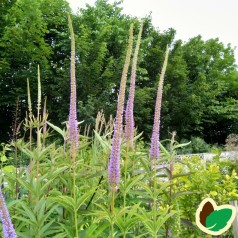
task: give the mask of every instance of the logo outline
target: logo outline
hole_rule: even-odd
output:
[[[196,224],[200,230],[201,230],[206,233],[210,235],[214,235],[215,236],[220,235],[227,231],[231,226],[234,220],[235,220],[236,214],[237,212],[235,207],[231,205],[227,205],[229,204],[218,206],[216,203],[212,198],[205,198],[200,204],[197,210],[196,211]],[[214,209],[214,211],[217,210],[217,211],[223,209],[230,209],[232,210],[232,214],[230,218],[227,222],[227,225],[223,228],[218,231],[212,231],[207,228],[201,224],[200,219],[200,214],[204,206],[207,202],[210,202],[212,205]]]

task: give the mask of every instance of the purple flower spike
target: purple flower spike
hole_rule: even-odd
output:
[[[71,157],[75,157],[76,156],[76,152],[78,145],[79,138],[78,137],[78,129],[77,116],[76,97],[76,85],[75,66],[75,40],[72,23],[70,16],[71,15],[68,15],[68,19],[70,32],[71,40],[71,61],[70,68],[71,86],[70,103],[69,122],[69,140],[71,144]]]
[[[127,104],[125,114],[126,125],[125,126],[125,137],[128,144],[129,148],[133,149],[134,147],[133,141],[134,135],[134,127],[135,129],[134,122],[134,114],[133,116],[134,107],[132,99],[129,98]]]
[[[163,88],[164,78],[168,60],[169,49],[167,47],[164,61],[160,77],[157,94],[155,109],[154,118],[153,130],[151,139],[150,156],[150,157],[154,159],[158,159],[160,156],[159,142],[160,130],[160,126],[161,108],[162,100]]]
[[[108,170],[109,176],[109,183],[111,187],[111,188],[116,190],[120,180],[120,153],[121,137],[120,139],[121,131],[121,127],[118,132],[114,131],[114,135],[112,143],[112,147],[109,164]],[[115,130],[117,129],[115,128],[114,128]]]
[[[130,29],[130,33],[127,51],[125,63],[123,69],[121,80],[119,93],[118,97],[117,110],[115,123],[114,128],[114,132],[112,142],[112,147],[108,169],[109,183],[112,189],[112,190],[116,190],[118,186],[120,179],[120,155],[121,137],[122,127],[123,117],[124,103],[125,93],[127,74],[130,62],[131,52],[132,52],[133,32],[133,25],[131,25]]]
[[[0,192],[0,219],[2,223],[3,237],[4,238],[17,238],[17,236],[12,223],[10,217],[5,201],[5,200],[1,191]]]
[[[125,115],[125,119],[126,123],[125,128],[125,135],[128,145],[132,150],[134,147],[133,143],[134,133],[134,112],[133,114],[134,108],[134,103],[135,89],[136,71],[138,55],[140,44],[141,37],[142,33],[143,25],[141,25],[139,33],[133,58],[132,69],[131,75],[130,88],[129,95],[126,108]]]

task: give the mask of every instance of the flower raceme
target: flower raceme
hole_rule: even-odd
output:
[[[5,200],[1,191],[0,192],[0,218],[2,225],[3,234],[3,238],[17,238],[17,236],[12,223],[10,217],[5,201]]]
[[[157,94],[155,107],[154,120],[152,135],[151,139],[150,156],[150,157],[154,159],[158,159],[160,156],[159,142],[160,130],[160,126],[161,108],[162,102],[163,86],[166,68],[167,66],[169,50],[167,45],[165,56],[165,57],[159,81]]]
[[[71,144],[71,150],[70,148],[71,157],[75,157],[76,155],[76,150],[78,146],[78,128],[77,117],[76,98],[76,85],[75,66],[75,40],[72,23],[70,16],[68,14],[68,19],[70,32],[71,40],[71,57],[70,70],[71,86],[70,103],[69,122],[69,140]]]
[[[136,45],[133,58],[132,65],[131,75],[130,88],[129,95],[126,107],[125,116],[125,120],[126,124],[125,125],[125,137],[129,147],[132,149],[133,149],[134,128],[134,112],[133,114],[134,108],[134,104],[135,88],[136,72],[137,62],[140,44],[141,37],[142,33],[143,25],[142,23],[140,29],[138,36]]]
[[[123,118],[124,104],[127,75],[130,62],[131,52],[132,52],[133,34],[133,25],[131,25],[130,28],[129,38],[126,57],[123,69],[120,86],[117,105],[117,110],[115,122],[114,127],[114,132],[112,142],[112,146],[108,168],[109,183],[110,187],[114,190],[116,190],[120,179],[120,153],[121,141],[121,137]]]

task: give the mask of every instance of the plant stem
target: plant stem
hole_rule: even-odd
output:
[[[18,152],[16,143],[17,141],[17,122],[18,118],[19,102],[19,98],[18,96],[16,103],[15,119],[13,133],[14,146],[15,152],[15,159],[16,175],[16,179],[15,196],[17,200],[18,198],[18,194],[19,186],[17,178],[18,178]]]
[[[154,195],[153,198],[153,205],[152,209],[153,213],[152,211],[153,217],[155,228],[156,226],[157,221],[156,223],[157,218],[156,220],[157,216],[156,218],[157,214],[156,209],[157,203],[157,199]],[[154,157],[154,183],[153,185],[154,189],[154,193],[156,190],[156,160]],[[157,237],[157,233],[155,229],[154,233],[154,237],[156,238]]]
[[[113,218],[111,224],[111,238],[114,238],[114,204],[115,194],[115,190],[113,187],[112,190],[111,189],[112,193],[111,210],[112,216]]]
[[[173,173],[172,175],[173,169],[173,162],[171,157],[170,164],[170,174],[169,181],[170,179],[169,191],[169,195],[168,206],[169,204],[168,214],[169,214],[171,209],[170,208],[170,207],[172,203],[172,179]],[[168,238],[168,234],[169,230],[168,224],[166,221],[166,238]]]
[[[15,195],[15,199],[18,199],[19,195],[18,197],[19,184],[17,178],[18,180],[18,151],[16,143],[17,138],[16,140],[15,138],[15,161],[16,165],[15,163],[16,169],[16,182]]]
[[[76,164],[75,157],[73,157],[73,196],[75,203],[76,204],[77,204],[76,183],[76,175],[75,177],[76,171]],[[78,237],[78,220],[77,211],[78,210],[74,209],[74,215],[75,231],[75,237]]]
[[[169,193],[168,206],[169,204],[168,214],[169,214],[171,210],[170,206],[171,208],[172,200],[172,187],[173,171],[173,167],[174,151],[174,146],[173,148],[175,140],[174,139],[176,135],[176,132],[173,132],[172,135],[170,146],[170,169],[169,167],[170,174],[169,179],[170,183],[169,188]],[[168,238],[169,228],[167,221],[166,224],[166,238]]]

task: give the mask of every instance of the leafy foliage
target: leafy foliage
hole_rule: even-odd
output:
[[[182,193],[188,191],[193,192],[197,192],[192,194],[186,195],[186,192],[183,197],[178,198],[177,203],[179,207],[181,213],[181,217],[194,224],[194,216],[197,207],[203,199],[209,197],[213,199],[220,205],[230,203],[228,201],[237,200],[237,180],[238,178],[236,173],[234,170],[225,172],[223,169],[225,162],[208,162],[202,161],[199,157],[195,156],[191,158],[183,157],[183,165],[175,165],[174,176],[189,171],[190,173],[189,175],[175,178],[176,190]],[[189,234],[189,236],[195,234],[195,230],[188,227],[185,227],[182,231],[181,235]]]

